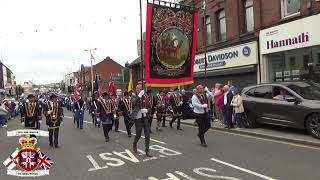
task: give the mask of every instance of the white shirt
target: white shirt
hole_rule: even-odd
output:
[[[227,105],[227,97],[228,93],[227,91],[224,95],[224,105]]]
[[[194,108],[193,109],[194,113],[200,114],[204,114],[205,112],[204,108],[203,108],[201,103],[197,96],[195,95],[193,95],[192,98],[192,104]]]

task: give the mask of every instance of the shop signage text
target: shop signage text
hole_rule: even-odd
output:
[[[207,70],[219,69],[226,68],[241,66],[255,64],[257,63],[257,43],[255,42],[251,42],[244,44],[240,45],[215,51],[208,52],[207,55]],[[196,56],[195,61],[194,72],[199,72],[204,71],[205,67],[205,63],[204,54],[200,54]]]

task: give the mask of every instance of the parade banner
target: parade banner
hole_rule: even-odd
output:
[[[196,52],[197,33],[198,23],[198,12],[192,7],[167,2],[155,1],[159,4],[151,3],[147,4],[146,42],[145,49],[145,81],[147,86],[158,87],[168,87],[191,84],[193,83],[193,76],[194,60]]]

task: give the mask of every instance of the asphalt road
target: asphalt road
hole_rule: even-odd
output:
[[[154,180],[162,179],[185,180],[225,179],[232,180],[278,179],[289,180],[320,180],[320,148],[311,147],[235,134],[210,130],[206,136],[208,148],[201,147],[198,139],[196,127],[183,125],[183,131],[177,131],[176,129],[164,128],[162,132],[154,132],[151,136],[151,153],[154,157],[149,159],[142,153],[136,154],[132,152],[133,137],[128,138],[125,132],[124,124],[120,123],[122,132],[116,133],[112,131],[110,143],[104,142],[102,129],[95,128],[91,123],[91,118],[86,114],[84,130],[79,130],[74,126],[71,112],[66,112],[64,123],[60,131],[60,149],[49,148],[47,137],[38,137],[38,145],[44,153],[54,160],[54,165],[50,170],[50,175],[35,179],[64,180],[139,180],[145,179]],[[22,129],[18,119],[14,119],[8,122],[8,128],[0,128],[0,161],[2,162],[19,146],[18,137],[6,137],[6,130]],[[9,176],[6,173],[6,168],[0,163],[0,180],[21,179],[34,179]],[[144,139],[142,138],[138,147],[144,151]],[[45,129],[44,123],[41,128]]]

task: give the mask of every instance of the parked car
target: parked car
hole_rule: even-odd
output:
[[[244,106],[248,121],[247,125],[254,128],[256,123],[268,124],[291,127],[301,129],[306,129],[309,134],[316,138],[320,139],[320,85],[312,82],[304,82],[285,82],[266,84],[262,84],[243,88],[242,94]]]

